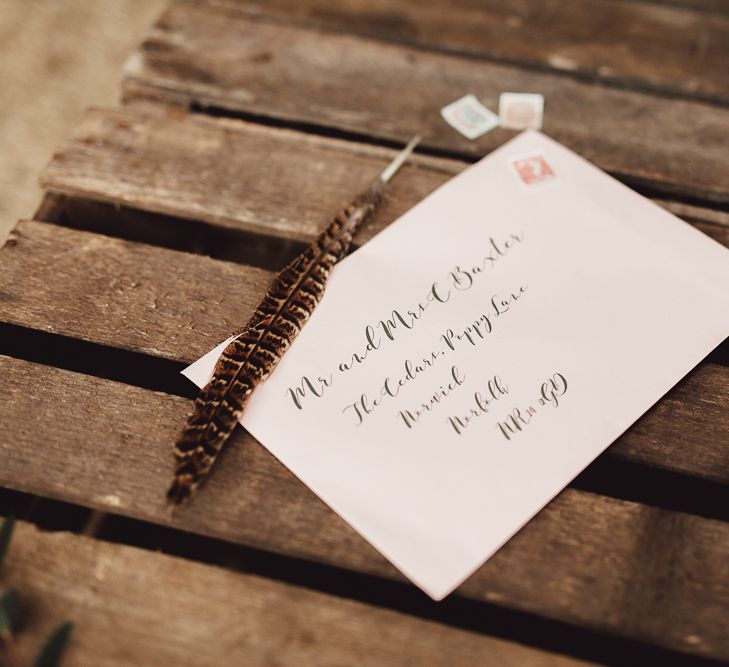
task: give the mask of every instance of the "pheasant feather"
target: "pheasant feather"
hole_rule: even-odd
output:
[[[168,501],[176,506],[188,498],[208,475],[225,443],[234,429],[253,390],[268,377],[301,330],[320,301],[333,266],[347,254],[354,234],[373,213],[381,203],[388,181],[407,158],[420,139],[416,136],[365,192],[340,211],[333,221],[309,247],[280,272],[240,335],[227,345],[217,362],[211,380],[201,391],[194,403],[193,411],[175,444],[176,469],[173,481],[167,493]]]

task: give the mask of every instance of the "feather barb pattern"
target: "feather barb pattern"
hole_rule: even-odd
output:
[[[175,468],[173,481],[167,493],[168,502],[174,507],[191,496],[208,475],[243,412],[247,401],[254,389],[268,377],[306,323],[321,299],[332,267],[348,253],[355,233],[371,217],[382,201],[389,179],[405,160],[418,142],[416,136],[367,190],[342,209],[316,240],[278,274],[242,332],[227,345],[217,362],[211,379],[194,401],[193,411],[175,443]]]

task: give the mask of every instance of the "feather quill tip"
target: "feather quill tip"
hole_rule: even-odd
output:
[[[168,514],[171,514],[174,510],[185,502],[192,494],[196,486],[193,482],[191,475],[187,474],[176,475],[166,494]]]

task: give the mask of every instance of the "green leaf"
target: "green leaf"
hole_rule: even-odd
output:
[[[73,623],[67,622],[59,626],[49,637],[41,649],[36,658],[33,667],[59,667],[62,656],[69,641],[73,628]]]
[[[0,634],[7,632],[14,632],[22,622],[22,613],[20,600],[16,592],[12,589],[7,589],[4,594],[0,597]]]
[[[15,518],[13,515],[9,515],[3,522],[0,528],[0,567],[1,569],[9,548],[15,524]]]

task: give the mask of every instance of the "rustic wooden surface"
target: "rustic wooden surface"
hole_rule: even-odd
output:
[[[321,32],[279,22],[252,20],[243,12],[181,1],[164,14],[139,52],[129,60],[125,71],[124,92],[127,102],[140,98],[211,107],[289,122],[311,124],[383,139],[406,141],[416,130],[424,136],[424,147],[475,158],[505,142],[515,132],[498,129],[470,142],[444,123],[438,110],[467,92],[474,92],[488,107],[497,108],[499,92],[511,90],[538,92],[546,97],[545,131],[606,170],[653,188],[729,203],[729,159],[723,143],[729,129],[729,118],[723,108],[690,100],[673,100],[668,105],[662,97],[630,90],[601,87],[556,74],[409,47],[347,34]],[[376,72],[373,85],[361,85],[362,72]]]
[[[222,341],[246,321],[263,295],[274,274],[254,267],[215,260],[201,256],[35,222],[21,222],[16,227],[8,244],[0,252],[2,282],[0,308],[5,322],[188,363],[200,356],[200,350],[214,340]]]
[[[449,10],[444,12],[439,4],[422,0],[395,3],[390,0],[344,0],[334,3],[323,0],[315,0],[304,3],[293,0],[267,0],[264,6],[245,0],[206,0],[211,5],[236,8],[253,16],[263,15],[288,22],[296,19],[306,25],[335,31],[350,32],[448,52],[480,56],[503,62],[556,69],[584,78],[725,102],[729,102],[729,81],[725,75],[729,58],[729,18],[683,8],[617,0],[548,0],[538,3],[459,0],[449,2]]]
[[[552,502],[458,590],[461,595],[625,635],[645,638],[691,652],[729,657],[729,642],[721,612],[729,600],[729,524],[568,489]],[[0,484],[41,495],[89,505],[157,523],[169,523],[163,499],[171,460],[169,445],[190,407],[187,400],[122,384],[0,357],[1,372],[7,383],[6,404],[16,442],[0,446],[4,465],[0,473]],[[403,577],[359,535],[332,512],[250,436],[238,430],[212,482],[196,501],[174,518],[173,525],[189,531],[388,578]],[[38,419],[46,425],[41,445],[27,422]],[[85,408],[83,414],[73,409],[76,403]]]
[[[77,624],[68,664],[459,664],[576,665],[560,653],[602,664],[689,664],[692,660],[729,661],[729,527],[724,499],[729,481],[729,375],[726,344],[673,389],[451,596],[439,605],[417,595],[401,574],[248,435],[238,431],[204,492],[171,519],[162,496],[171,470],[171,443],[190,406],[176,372],[245,321],[275,271],[390,160],[396,143],[420,130],[425,144],[402,171],[382,211],[358,237],[359,244],[513,133],[498,130],[470,143],[441,122],[439,107],[471,91],[493,108],[505,89],[546,94],[545,131],[723,244],[729,246],[729,83],[724,73],[729,52],[729,8],[722,0],[518,2],[454,0],[445,14],[424,0],[306,1],[189,0],[173,2],[125,68],[122,109],[91,109],[55,155],[40,179],[49,193],[34,221],[21,221],[0,253],[0,375],[5,382],[0,429],[0,512],[21,499],[32,522],[74,524],[70,517],[85,512],[98,541],[71,534],[44,534],[23,523],[6,577],[31,596],[31,621],[21,644],[26,653],[50,627],[70,616]],[[153,553],[143,534],[157,534],[169,557]],[[250,575],[251,562],[269,562],[262,577]],[[127,541],[146,549],[109,544],[107,539]],[[203,544],[190,552],[176,542]]]
[[[484,661],[512,667],[576,667],[588,663],[418,619],[406,615],[250,575],[235,573],[136,548],[99,542],[68,533],[43,533],[33,526],[20,523],[10,553],[6,578],[18,590],[29,613],[28,630],[18,634],[20,647],[28,662],[59,617],[75,619],[74,639],[63,664],[102,667],[121,665],[187,665],[204,667],[232,665],[308,665],[320,667],[350,664],[354,654],[358,665],[378,667],[382,665],[443,664],[469,666]]]

